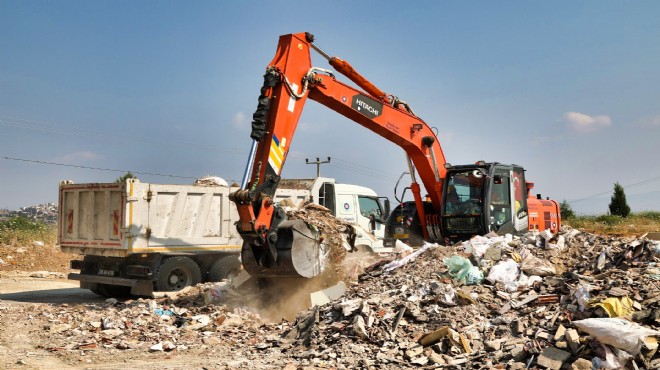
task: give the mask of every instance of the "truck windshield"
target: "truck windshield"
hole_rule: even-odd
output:
[[[486,175],[482,172],[478,170],[467,170],[467,171],[448,174],[447,179],[448,184],[445,202],[445,216],[471,215],[480,215],[483,211],[483,191]]]
[[[379,203],[377,199],[375,198],[364,196],[358,196],[358,199],[360,208],[360,212],[362,216],[367,217],[374,215],[376,219],[380,219],[382,216],[382,211]]]

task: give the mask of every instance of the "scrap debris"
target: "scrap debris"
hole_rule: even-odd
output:
[[[660,243],[646,238],[620,238],[595,235],[564,227],[558,235],[531,233],[518,237],[487,236],[450,246],[431,245],[413,252],[406,249],[395,259],[373,265],[355,281],[347,284],[345,296],[300,312],[295,320],[267,321],[249,302],[241,300],[245,295],[225,283],[207,283],[159,298],[123,301],[109,300],[101,304],[14,307],[3,311],[3,315],[32,318],[44,323],[48,334],[41,346],[70,359],[80,355],[101,357],[117,351],[141,351],[155,355],[180,351],[204,353],[214,348],[225,348],[224,353],[246,362],[234,363],[238,368],[301,368],[354,368],[553,369],[659,369],[658,340],[660,333]]]

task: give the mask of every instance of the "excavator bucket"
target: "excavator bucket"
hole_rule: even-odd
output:
[[[245,241],[242,248],[242,262],[245,269],[251,276],[259,278],[274,277],[313,278],[323,271],[323,255],[318,231],[314,228],[301,220],[287,220],[279,224],[275,246],[276,255],[274,260],[265,249],[269,246],[258,246],[249,241]]]

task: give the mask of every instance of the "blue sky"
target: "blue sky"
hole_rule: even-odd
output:
[[[448,161],[457,165],[482,159],[523,165],[539,193],[561,201],[567,199],[579,213],[605,213],[615,181],[624,185],[632,210],[660,210],[660,37],[660,2],[581,1],[526,2],[456,1],[252,1],[0,1],[0,188],[0,209],[57,201],[57,183],[65,178],[78,182],[111,182],[123,173],[35,163],[24,160],[175,176],[137,175],[143,182],[186,183],[209,174],[240,182],[250,145],[249,128],[265,68],[273,56],[279,35],[307,31],[316,35],[316,44],[327,52],[347,60],[378,87],[407,101],[420,117],[436,129]],[[285,177],[312,177],[317,169],[304,160],[331,157],[331,163],[321,167],[321,174],[368,187],[393,200],[394,182],[406,168],[403,150],[311,100],[306,106],[283,173]],[[313,54],[313,65],[327,67],[325,60]]]

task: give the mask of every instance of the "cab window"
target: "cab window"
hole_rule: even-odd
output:
[[[360,210],[361,215],[368,218],[373,214],[377,219],[381,217],[382,213],[379,202],[375,198],[363,196],[358,196],[358,199]]]

